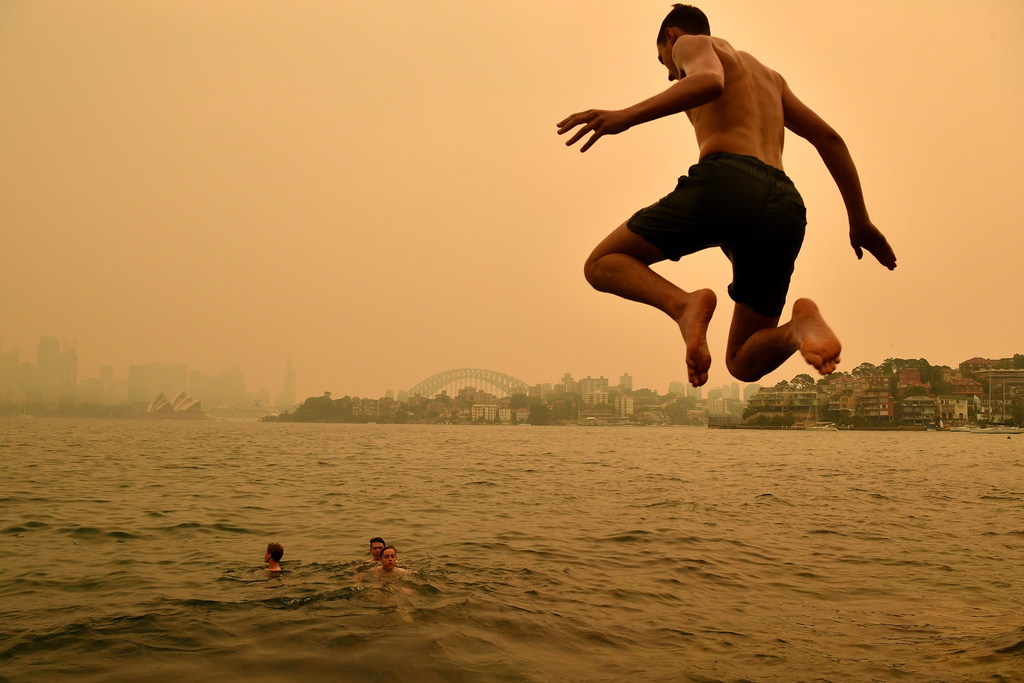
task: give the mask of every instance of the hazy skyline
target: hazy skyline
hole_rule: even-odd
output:
[[[663,195],[697,158],[691,128],[682,115],[639,126],[580,155],[555,134],[555,123],[574,110],[628,106],[668,86],[653,41],[670,2],[577,1],[496,5],[458,0],[441,7],[345,2],[26,2],[0,3],[0,147],[1,286],[6,294],[0,325],[2,351],[18,346],[31,359],[40,336],[77,343],[80,378],[97,375],[99,366],[181,362],[209,373],[240,367],[250,391],[280,392],[286,360],[295,361],[298,399],[325,392],[376,397],[455,367],[487,367],[535,384],[574,375],[634,376],[634,386],[658,389],[686,375],[678,330],[662,313],[592,291],[582,277],[582,262],[595,244],[634,211]],[[953,366],[972,356],[1006,357],[1024,349],[1024,324],[1016,310],[1024,252],[1016,233],[1024,202],[1016,157],[1024,153],[1024,49],[1015,33],[1024,25],[1024,5],[1015,1],[862,3],[847,5],[801,0],[761,3],[720,1],[696,3],[708,13],[713,31],[782,73],[796,94],[842,133],[858,165],[872,218],[891,240],[900,262],[895,273],[852,255],[839,193],[810,146],[791,135],[784,162],[808,204],[808,232],[789,295],[815,298],[844,344],[842,370],[889,357],[918,357]],[[708,336],[714,358],[708,387],[730,384],[722,354],[732,306],[725,293],[730,268],[721,253],[709,251],[657,269],[685,288],[713,286],[721,304]],[[766,386],[811,370],[797,357],[759,382]]]
[[[632,373],[627,369],[613,376],[597,375],[584,369],[569,369],[555,377],[516,378],[532,386],[545,384],[553,386],[559,383],[567,372],[577,382],[585,378],[602,377],[612,386],[618,386],[623,375],[629,375],[634,389],[650,389],[660,394],[672,393],[672,385],[678,383],[683,387],[681,394],[695,391],[684,378],[654,378],[649,384],[639,385],[632,381]],[[270,386],[254,386],[243,371],[240,377],[245,386],[245,393],[251,397],[264,392],[263,399],[271,405],[283,405],[279,402],[285,398],[285,371],[287,364],[282,368],[278,384]],[[185,368],[179,373],[183,376],[190,376],[197,371],[207,380],[223,377],[241,369],[236,366],[228,368],[201,368],[180,360],[176,361],[133,364]],[[434,375],[458,369],[453,367],[414,380],[410,380],[399,386],[388,387],[377,392],[363,395],[349,391],[344,386],[325,389],[339,398],[346,395],[364,398],[381,398],[391,391],[396,396]],[[789,380],[798,374],[805,373],[817,377],[810,369],[797,368],[793,376],[777,378],[770,383],[760,382],[744,383],[727,375],[721,384],[708,383],[700,388],[704,392],[726,389],[735,386],[742,389],[753,386],[773,386],[780,380]],[[129,364],[116,362],[107,365],[113,376],[112,383],[127,386],[130,372]],[[37,351],[34,347],[30,349],[20,348],[20,362],[38,366]],[[81,393],[83,380],[98,379],[105,373],[83,374],[79,369],[77,377],[80,391],[77,400],[89,402]],[[879,364],[886,359],[852,359],[844,371],[848,372],[863,363]],[[302,403],[305,399],[323,393],[313,391],[295,396],[295,404]],[[961,361],[969,360],[973,355],[952,363],[940,363],[927,359],[935,365],[947,365],[956,368]],[[0,354],[6,354],[14,349],[0,341]],[[177,393],[181,387],[160,390],[164,395]],[[507,374],[499,367],[477,369]],[[486,391],[492,388],[485,382],[477,387]],[[201,389],[189,386],[188,391],[193,394]],[[910,353],[907,358],[921,358]],[[116,399],[117,404],[124,399]],[[61,353],[66,349],[60,346]],[[261,373],[268,376],[274,373]]]

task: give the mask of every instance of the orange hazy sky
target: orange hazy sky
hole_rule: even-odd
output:
[[[399,3],[310,0],[90,0],[7,0],[0,4],[0,285],[0,351],[22,346],[22,360],[34,361],[37,338],[50,334],[78,348],[80,379],[111,363],[120,379],[131,363],[185,363],[212,375],[237,365],[250,388],[279,393],[286,359],[296,363],[299,398],[322,392],[377,397],[453,367],[498,369],[531,384],[574,377],[631,374],[635,385],[663,391],[686,375],[677,327],[660,312],[592,291],[582,277],[582,262],[596,243],[637,209],[666,194],[697,156],[686,116],[663,119],[602,140],[583,156],[555,134],[555,123],[575,110],[626,107],[668,86],[654,46],[657,29],[670,4],[661,0]],[[1017,0],[860,2],[714,0],[702,3],[714,32],[783,73],[796,94],[840,131],[858,163],[871,216],[895,247],[900,265],[894,273],[851,252],[840,196],[810,145],[790,135],[785,164],[808,204],[809,226],[789,295],[814,298],[844,343],[842,370],[889,357],[921,357],[952,366],[969,357],[1024,353],[1024,317],[1020,314],[1024,156],[1024,4]],[[708,386],[730,382],[722,358],[729,317],[729,263],[718,251],[655,267],[684,288],[713,287],[721,301],[708,338],[716,358]],[[761,382],[769,385],[809,369],[796,357]]]

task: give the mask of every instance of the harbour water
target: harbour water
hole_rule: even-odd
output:
[[[493,427],[54,420],[0,420],[0,525],[4,570],[0,577],[0,681],[27,681],[1024,681],[1024,439],[946,433],[782,432],[660,428]],[[402,585],[359,584],[371,535],[397,545],[402,566],[416,573]],[[261,560],[269,540],[286,546],[282,577],[268,577]]]

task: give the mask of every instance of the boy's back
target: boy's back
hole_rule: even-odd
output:
[[[686,45],[692,41],[709,43],[720,62],[724,78],[724,86],[721,96],[711,102],[687,111],[696,135],[701,158],[713,153],[724,152],[755,157],[769,165],[782,170],[782,155],[785,121],[783,110],[783,95],[785,84],[781,76],[763,65],[750,54],[737,51],[724,39],[706,36],[687,36],[676,42],[680,50],[708,49],[703,45]]]

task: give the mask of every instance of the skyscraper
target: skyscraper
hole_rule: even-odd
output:
[[[291,357],[289,357],[284,374],[282,393],[278,398],[276,407],[282,410],[290,410],[296,404],[296,376]]]
[[[35,382],[30,395],[34,394],[43,405],[48,408],[55,408],[60,404],[62,380],[60,347],[57,337],[40,337],[37,348],[37,354]]]
[[[67,404],[74,406],[77,402],[77,379],[78,361],[76,347],[72,344],[69,348],[65,349],[61,355],[60,362],[60,403]]]

